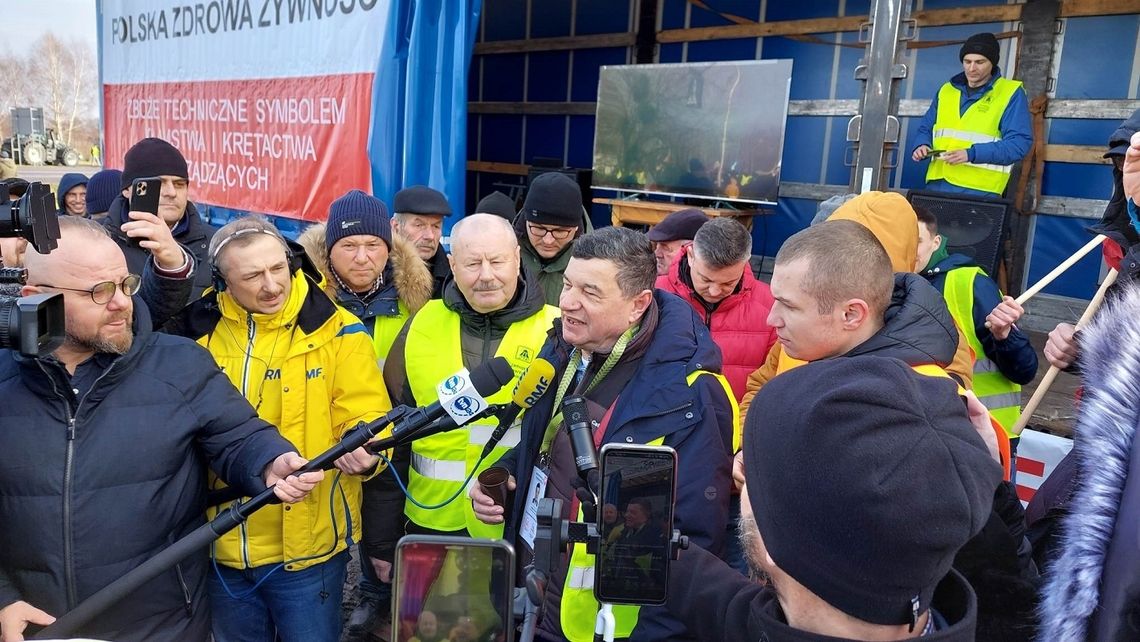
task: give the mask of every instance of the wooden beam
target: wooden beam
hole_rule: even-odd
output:
[[[788,116],[853,116],[857,114],[859,101],[855,99],[842,99],[832,100],[823,99],[819,100],[790,100]],[[900,103],[898,116],[908,117],[915,117],[924,115],[932,100],[927,99],[902,99]]]
[[[1065,18],[1073,17],[1133,14],[1140,13],[1140,0],[1063,0],[1060,15]]]
[[[473,101],[468,103],[468,112],[472,114],[517,114],[540,115],[585,115],[594,116],[596,109],[596,103],[592,102],[480,102]]]
[[[529,172],[530,166],[526,164],[518,164],[487,161],[474,161],[468,160],[466,166],[468,171],[527,176]]]
[[[1123,120],[1129,117],[1135,110],[1140,109],[1140,100],[1083,100],[1072,99],[1068,100],[1050,100],[1046,114],[1048,118],[1071,119],[1092,119]]]
[[[636,33],[615,33],[613,34],[604,34],[577,36],[482,42],[475,45],[473,54],[482,55],[590,49],[614,47],[629,47],[634,45],[636,41]]]
[[[658,32],[658,43],[669,43],[777,36],[859,31],[862,25],[868,21],[869,15],[777,21],[725,26],[663,30]],[[1016,5],[988,5],[979,7],[923,10],[911,13],[919,26],[936,26],[1015,21],[1020,19],[1022,6]]]
[[[1079,145],[1046,144],[1046,161],[1069,163],[1094,164],[1111,165],[1111,160],[1103,158],[1107,147],[1101,146]]]
[[[1037,207],[1037,213],[1058,216],[1092,219],[1099,219],[1103,214],[1108,204],[1107,200],[1052,196],[1042,196]]]

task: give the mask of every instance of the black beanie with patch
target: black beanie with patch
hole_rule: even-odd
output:
[[[996,38],[992,33],[986,32],[982,32],[969,37],[960,49],[960,62],[967,54],[976,54],[981,55],[989,60],[995,67],[998,66],[1000,58],[1000,50],[998,42]]]

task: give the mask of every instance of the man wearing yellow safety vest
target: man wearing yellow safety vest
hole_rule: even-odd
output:
[[[560,412],[563,399],[575,395],[585,396],[599,447],[607,443],[661,444],[675,448],[679,459],[674,526],[704,548],[719,555],[724,543],[730,492],[730,466],[736,418],[735,398],[726,380],[720,375],[721,355],[706,327],[686,302],[671,294],[654,289],[656,264],[651,243],[643,234],[624,228],[608,227],[584,235],[575,242],[565,272],[560,304],[562,315],[539,355],[555,366],[554,388],[523,415],[523,442],[497,462],[512,472],[509,488],[538,489],[536,496],[563,499],[567,517],[583,519],[573,484],[577,474],[569,438]],[[566,567],[555,569],[547,586],[537,635],[544,640],[592,641],[598,607],[593,594],[594,557],[576,543]],[[701,632],[691,632],[663,607],[614,606],[617,637],[637,641],[695,639]],[[490,524],[505,524],[504,537],[524,553],[534,548],[523,516],[528,492],[516,491],[514,501],[507,509],[495,506],[477,485],[471,487],[471,502],[480,518]]]
[[[321,288],[321,275],[298,246],[288,244],[271,222],[256,216],[233,220],[214,235],[208,250],[214,288],[182,312],[170,328],[202,344],[262,419],[278,426],[282,435],[298,446],[301,455],[309,459],[327,450],[359,422],[376,420],[391,407],[367,332],[358,319],[336,305]],[[341,600],[350,544],[360,539],[361,478],[377,469],[378,458],[360,448],[337,460],[335,470],[300,504],[262,508],[243,525],[219,539],[211,551],[216,566],[208,587],[214,611],[212,633],[217,642],[291,640],[338,642],[342,625]]]
[[[926,178],[927,189],[987,197],[1001,196],[1007,185],[1012,165],[1024,157],[1033,141],[1027,98],[1021,82],[1005,78],[998,67],[1000,52],[997,40],[992,33],[979,33],[970,37],[959,50],[963,71],[941,87],[919,125],[916,143],[912,149],[912,160],[918,162],[930,158]]]
[[[430,404],[437,399],[437,384],[462,368],[471,370],[498,355],[506,358],[518,376],[532,364],[558,313],[558,308],[544,304],[542,290],[521,270],[519,246],[510,222],[494,214],[475,214],[462,219],[452,228],[450,261],[453,278],[445,284],[442,299],[432,300],[411,318],[394,342],[384,369],[385,382],[395,402],[413,406]],[[493,417],[413,442],[409,451],[396,452],[396,468],[407,482],[408,499],[400,493],[382,505],[366,507],[388,521],[388,532],[369,548],[389,559],[399,537],[406,533],[468,534],[475,537],[500,537],[503,528],[487,526],[474,518],[464,484],[470,475],[473,479],[519,441],[519,427],[511,428],[476,471],[475,466],[497,422]],[[508,386],[488,399],[490,403],[509,403],[512,390]],[[407,521],[392,518],[402,513]]]
[[[374,353],[381,367],[397,334],[411,314],[419,310],[431,297],[433,285],[431,274],[411,243],[393,232],[388,210],[382,201],[359,190],[351,190],[330,205],[328,222],[311,225],[298,238],[310,259],[319,267],[325,279],[325,290],[339,305],[360,319],[371,336]],[[347,636],[362,637],[388,610],[390,584],[378,576],[368,555],[361,555],[362,574],[358,589],[357,605],[345,623]],[[396,486],[388,476],[371,479],[362,485],[364,506],[379,501]],[[382,527],[365,520],[362,524],[364,541]]]
[[[919,244],[917,270],[941,292],[951,313],[975,354],[973,389],[992,416],[1006,430],[1010,440],[1012,467],[1019,437],[1008,432],[1020,416],[1021,386],[1030,383],[1036,376],[1038,365],[1037,355],[1027,336],[1014,325],[1023,313],[1022,307],[1012,298],[1001,294],[996,283],[968,257],[960,254],[949,254],[946,249],[947,241],[939,232],[937,220],[931,212],[916,207],[919,224]]]

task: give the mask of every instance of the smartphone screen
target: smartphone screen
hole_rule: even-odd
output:
[[[397,546],[391,640],[398,642],[446,641],[451,642],[509,642],[513,637],[512,603],[514,575],[514,551],[504,540],[478,540],[460,537],[412,535],[402,538]]]
[[[661,605],[666,601],[669,543],[672,537],[676,479],[676,454],[673,449],[661,446],[631,446],[614,444],[603,447],[601,458],[602,479],[598,530],[600,538],[595,571],[595,596],[599,601],[614,604]]]
[[[152,213],[157,215],[159,206],[162,184],[162,178],[139,178],[132,182],[129,202],[131,211],[140,211]]]

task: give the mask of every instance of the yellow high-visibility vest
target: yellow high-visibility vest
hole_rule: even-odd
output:
[[[999,77],[981,99],[970,105],[964,113],[960,112],[961,91],[951,83],[945,83],[938,93],[938,104],[932,139],[933,149],[951,151],[966,149],[977,143],[987,143],[1001,140],[1000,120],[1015,92],[1022,86],[1021,82]],[[927,182],[942,180],[960,187],[993,193],[1000,196],[1004,191],[1008,182],[1012,165],[969,163],[951,165],[937,157],[932,157],[926,175]]]

